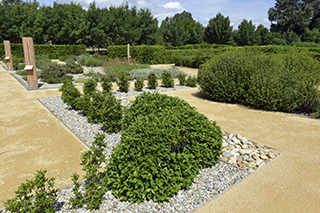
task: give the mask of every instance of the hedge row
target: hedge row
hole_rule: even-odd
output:
[[[56,59],[64,55],[80,55],[86,53],[86,46],[84,45],[40,45],[36,44],[35,43],[34,48],[35,55],[47,55],[51,59]],[[11,51],[12,55],[17,57],[20,58],[24,58],[23,44],[11,44]],[[5,56],[4,43],[0,44],[0,57]]]
[[[311,113],[320,110],[320,91],[316,89],[320,83],[320,62],[313,59],[303,52],[294,52],[283,54],[267,54],[260,50],[253,50],[239,49],[236,51],[223,53],[214,57],[204,65],[198,74],[198,83],[203,94],[209,98],[216,101],[235,103],[240,103],[264,110],[291,112],[300,111],[298,112]]]
[[[242,48],[238,47],[232,47],[228,45],[219,45],[201,44],[196,45],[187,45],[180,47],[151,46],[130,46],[130,53],[131,57],[138,60],[142,63],[151,64],[161,64],[174,63],[178,66],[185,66],[190,67],[197,68],[204,63],[214,56],[225,52],[233,51],[239,49],[254,50],[258,50],[264,53],[271,54],[285,54],[295,52],[303,52],[311,56],[319,55],[320,51],[320,48],[312,47],[281,46],[270,45],[264,46],[246,46]],[[127,58],[127,45],[116,45],[114,46],[109,46],[107,50],[109,58]]]

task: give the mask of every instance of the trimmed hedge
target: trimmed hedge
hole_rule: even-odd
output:
[[[51,59],[57,59],[62,56],[69,55],[80,55],[86,53],[86,46],[84,45],[40,45],[36,44],[35,43],[34,48],[35,55],[47,55]],[[12,55],[17,57],[20,58],[24,58],[23,44],[12,44],[11,42],[11,49]],[[4,47],[4,43],[0,44],[0,55],[5,55]]]
[[[284,54],[268,55],[258,50],[239,50],[237,51],[225,53],[215,57],[204,65],[198,74],[198,82],[202,93],[210,99],[223,102],[238,103],[249,105],[255,108],[274,111],[297,111],[309,113],[317,111],[320,107],[320,92],[316,88],[320,81],[320,65],[318,61],[313,59],[304,53],[295,52]]]

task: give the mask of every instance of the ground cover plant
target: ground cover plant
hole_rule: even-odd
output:
[[[119,145],[113,149],[112,156],[109,163],[106,167],[106,181],[108,189],[118,198],[135,202],[143,202],[145,199],[157,202],[168,200],[182,188],[188,188],[200,170],[205,167],[214,165],[219,159],[219,154],[222,148],[222,134],[220,129],[214,122],[210,122],[207,117],[199,113],[185,101],[178,98],[156,93],[143,93],[134,100],[132,105],[125,115],[121,135],[121,141]]]
[[[210,99],[218,101],[245,104],[260,109],[276,111],[313,113],[319,110],[320,106],[320,92],[317,88],[320,81],[320,68],[319,61],[315,60],[311,57],[302,53],[296,52],[284,54],[268,55],[258,50],[239,50],[237,51],[223,54],[214,58],[205,65],[198,73],[198,81],[202,93]]]
[[[85,55],[82,55],[78,58],[77,63],[78,63],[83,66],[94,67],[99,67],[103,65],[104,60],[103,59],[95,58],[97,57],[92,57],[92,56],[88,54],[83,54]]]
[[[126,59],[120,59],[117,58],[113,59],[109,59],[103,63],[104,71],[109,77],[111,79],[116,79],[113,81],[117,81],[116,80],[120,74],[121,73],[127,73],[128,76],[130,76],[129,72],[134,69],[142,69],[150,67],[148,66],[150,65],[143,64],[139,64],[136,60],[130,59],[129,61]]]
[[[164,69],[166,68],[146,68],[144,69],[135,69],[130,71],[130,75],[135,79],[145,79],[145,81],[148,77],[149,73],[153,72],[156,75],[157,79],[160,79],[164,71],[171,73],[171,74],[173,78],[177,78],[179,74],[185,74],[184,72],[177,69],[170,68]]]

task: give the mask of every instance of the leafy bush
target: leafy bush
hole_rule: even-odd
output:
[[[60,91],[62,92],[61,97],[63,101],[67,103],[67,105],[72,107],[76,109],[79,109],[77,101],[79,100],[77,99],[81,97],[81,94],[77,88],[76,89],[73,83],[70,79],[67,79],[63,81],[63,84],[59,90]]]
[[[90,67],[95,67],[102,66],[103,62],[103,60],[91,57],[85,57],[85,60],[84,65]]]
[[[116,82],[118,79],[118,73],[114,72],[106,72],[105,75],[109,80],[111,82]]]
[[[81,208],[86,204],[86,208],[91,210],[95,209],[99,209],[100,205],[102,202],[102,198],[106,191],[105,187],[99,183],[101,178],[101,173],[99,173],[99,168],[100,170],[102,163],[106,162],[106,155],[103,150],[108,146],[104,140],[106,135],[97,133],[95,139],[92,143],[91,150],[85,152],[82,156],[80,165],[83,165],[85,168],[81,169],[87,173],[82,177],[86,180],[84,185],[85,193],[81,193],[80,188],[81,185],[77,182],[80,176],[75,173],[71,176],[74,186],[72,190],[75,196],[69,199],[73,207],[77,208]]]
[[[105,76],[101,76],[101,85],[103,89],[103,93],[104,92],[106,93],[111,92],[112,88],[112,86],[113,86],[108,77],[104,75]]]
[[[101,123],[104,129],[108,132],[116,132],[120,131],[121,127],[123,110],[120,100],[116,99],[117,98],[110,93],[93,92],[89,94],[85,94],[80,101],[84,115],[86,115],[89,121],[93,123]]]
[[[101,80],[102,74],[98,72],[90,72],[92,71],[89,72],[84,74],[84,76],[89,77],[98,82],[102,81]]]
[[[135,79],[146,79],[150,72],[153,72],[157,77],[159,79],[161,78],[163,71],[165,71],[170,72],[173,78],[177,78],[179,74],[184,74],[184,72],[177,69],[167,68],[168,69],[158,68],[146,68],[144,69],[135,69],[130,71],[130,75]]]
[[[19,186],[18,191],[15,191],[16,197],[12,199],[8,199],[5,203],[4,201],[6,211],[17,212],[55,212],[54,202],[56,198],[57,194],[57,190],[53,189],[54,183],[55,178],[51,178],[49,179],[45,177],[47,171],[46,169],[42,170],[38,171],[35,175],[35,180],[26,180],[26,183],[23,183]]]
[[[117,73],[125,71],[130,71],[134,69],[142,69],[150,67],[148,66],[150,65],[140,64],[135,60],[131,59],[129,61],[126,59],[120,59],[116,58],[114,59],[109,59],[103,63],[104,71],[105,73],[112,72]]]
[[[78,60],[76,59],[78,58],[74,55],[63,55],[65,56],[60,56],[59,59],[61,61],[66,61],[70,59],[74,61]]]
[[[194,77],[190,76],[186,79],[186,86],[192,87],[196,87],[197,83],[197,78],[195,75]]]
[[[144,80],[142,79],[137,79],[134,84],[135,86],[135,91],[142,91],[142,89],[144,86]]]
[[[301,53],[289,53],[281,55],[272,56],[264,54],[260,51],[244,50],[224,54],[211,60],[198,73],[198,79],[201,90],[201,92],[209,98],[218,101],[246,104],[260,109],[278,111],[293,111],[312,112],[319,108],[320,98],[319,92],[316,87],[320,80],[319,66],[319,62]]]
[[[83,73],[83,66],[82,68],[80,64],[76,64],[74,60],[70,59],[69,59],[67,60],[66,61],[66,73],[75,74],[79,74]]]
[[[162,74],[161,80],[162,78],[162,83],[165,87],[172,88],[174,87],[174,80],[171,75],[171,73],[164,70]]]
[[[201,169],[205,167],[214,165],[219,159],[219,153],[222,149],[222,134],[220,129],[216,124],[209,121],[207,117],[199,113],[185,101],[178,98],[156,93],[143,93],[134,100],[132,105],[125,115],[123,125],[120,144],[113,149],[112,156],[109,163],[106,167],[106,181],[108,189],[118,198],[122,200],[126,200],[142,202],[146,199],[158,202],[168,200],[182,188],[188,188]]]
[[[39,76],[42,80],[48,83],[60,83],[65,79],[70,78],[68,79],[72,79],[72,76],[66,76],[66,70],[64,65],[61,65],[57,63],[48,63],[47,65],[46,63],[42,69],[42,71]]]
[[[154,74],[156,73],[150,72],[147,77],[148,79],[148,87],[151,89],[156,89],[157,85],[158,87],[157,76]]]
[[[186,84],[186,76],[188,75],[184,74],[182,74],[182,73],[178,75],[179,83],[182,87],[183,86]]]
[[[25,66],[25,64],[18,64],[16,67],[17,70],[23,70]]]
[[[52,63],[50,59],[49,60],[48,55],[36,55],[35,58],[36,64],[36,68],[42,69],[44,67],[48,64]]]
[[[118,76],[119,80],[118,82],[117,80],[117,85],[118,85],[121,92],[126,92],[127,94],[129,87],[129,77],[123,73],[122,74]]]
[[[84,94],[88,94],[89,95],[94,92],[96,91],[97,83],[95,80],[91,79],[90,79],[85,83],[84,84],[83,90]]]

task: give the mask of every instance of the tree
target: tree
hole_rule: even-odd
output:
[[[241,46],[248,45],[253,45],[258,44],[259,40],[259,37],[255,30],[255,27],[250,19],[249,23],[245,18],[240,24],[238,27],[238,29],[235,33],[235,35],[234,39],[237,44],[237,45]]]
[[[232,36],[232,26],[230,26],[230,22],[229,17],[225,17],[219,12],[215,17],[209,20],[209,24],[207,26],[205,30],[205,40],[207,43],[226,44],[231,44],[233,39]]]
[[[256,33],[259,39],[258,44],[261,45],[267,45],[268,43],[267,38],[269,31],[268,29],[261,24],[257,27],[256,32]]]
[[[303,35],[302,37],[302,41],[309,42],[314,42],[319,43],[320,41],[320,34],[319,30],[314,28],[314,29],[311,30],[307,29]]]
[[[320,2],[316,1],[290,0],[276,0],[275,7],[270,8],[268,12],[268,17],[271,24],[271,29],[270,27],[271,32],[278,32],[282,33],[292,31],[299,36],[303,34],[309,26],[311,24],[311,20],[313,20],[313,25],[316,25],[318,19],[314,14],[315,9],[312,8],[315,2]],[[315,10],[317,11],[320,9],[318,8]]]
[[[176,14],[172,17],[166,17],[162,22],[159,31],[163,38],[163,40],[167,45],[180,46],[187,44],[192,44],[201,43],[203,39],[203,27],[200,23],[195,21],[192,17],[191,13],[184,11],[182,13],[178,13]]]
[[[89,24],[89,27],[87,37],[88,44],[94,49],[96,47],[98,47],[98,52],[99,50],[99,48],[103,45],[105,38],[105,33],[103,29],[102,21],[102,10],[99,9],[101,8],[96,8],[96,6],[95,2],[91,3],[90,4],[88,10],[86,14],[86,18]]]
[[[137,44],[144,44],[151,45],[156,43],[156,33],[158,29],[158,20],[155,18],[154,17],[149,9],[140,9],[138,13],[138,18],[137,27],[140,28],[141,32],[140,38],[137,40]]]

